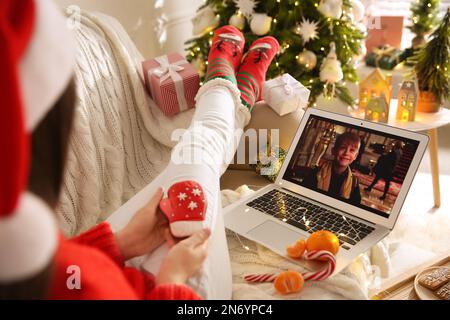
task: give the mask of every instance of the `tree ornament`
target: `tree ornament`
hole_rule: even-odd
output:
[[[361,58],[361,59],[365,57],[367,55],[367,51],[366,42],[365,40],[361,40],[360,43],[359,49],[358,50],[358,54],[357,58]]]
[[[301,52],[298,56],[297,60],[299,64],[304,65],[307,70],[311,70],[314,69],[317,63],[317,57],[314,52],[310,51],[305,49],[305,50]]]
[[[361,22],[363,20],[365,12],[365,8],[363,4],[360,0],[350,0],[351,7],[351,11],[350,14],[352,18],[352,21],[355,23]]]
[[[256,35],[261,36],[267,34],[270,30],[272,21],[272,17],[268,16],[267,14],[261,13],[256,13],[258,14],[253,14],[253,16],[250,25],[251,31]]]
[[[251,0],[234,0],[234,2],[239,11],[243,14],[242,15],[248,19],[249,19],[253,16],[254,12],[254,10],[258,2],[259,1]]]
[[[240,30],[244,29],[245,25],[245,17],[241,14],[239,13],[235,13],[237,14],[232,15],[229,20],[229,24],[232,25]]]
[[[366,25],[362,22],[360,22],[355,24],[356,29],[360,31],[364,36],[365,38],[366,36],[367,38],[368,32]]]
[[[341,66],[341,62],[337,59],[335,43],[331,41],[330,47],[330,51],[321,66],[320,75],[320,81],[333,84],[343,79],[343,72]]]
[[[201,36],[214,29],[219,25],[219,17],[215,14],[213,9],[209,6],[208,6],[201,10],[200,10],[192,20],[193,28],[193,32],[194,36]]]
[[[295,30],[297,34],[298,34],[303,38],[304,42],[305,43],[306,43],[311,40],[318,39],[318,22],[314,21],[309,21],[308,19],[304,19],[296,28]]]
[[[339,19],[341,16],[343,11],[342,8],[342,0],[322,0],[319,6],[318,7],[318,11],[324,15],[326,17],[334,19]]]
[[[320,80],[325,83],[325,87],[324,94],[327,98],[331,99],[334,95],[335,91],[335,84],[343,79],[343,73],[340,62],[337,58],[335,44],[334,42],[331,42],[330,47],[330,51],[326,58],[323,62],[320,69]]]

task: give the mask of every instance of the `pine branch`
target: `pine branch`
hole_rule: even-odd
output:
[[[432,30],[436,25],[438,21],[437,17],[439,10],[439,0],[414,0],[414,2],[412,3],[410,11],[411,11],[412,15],[411,19],[412,25],[406,27],[411,30],[417,36],[422,36]]]
[[[414,68],[419,82],[419,89],[423,91],[431,91],[436,97],[440,103],[446,100],[450,97],[450,81],[449,72],[450,66],[449,62],[450,54],[450,7],[440,25],[435,30],[430,37],[430,39],[426,46],[419,50],[413,58],[416,63]]]

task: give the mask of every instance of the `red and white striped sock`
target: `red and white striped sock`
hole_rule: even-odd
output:
[[[241,102],[251,111],[255,103],[261,99],[261,88],[266,76],[267,71],[272,61],[279,49],[279,44],[277,40],[269,35],[253,42],[245,56],[236,76],[239,90],[241,91]]]
[[[205,82],[209,81],[216,78],[221,78],[226,79],[236,84],[235,74],[241,60],[245,43],[245,39],[241,32],[235,27],[228,25],[220,28],[215,31],[213,36],[212,43],[208,58],[208,67]]]

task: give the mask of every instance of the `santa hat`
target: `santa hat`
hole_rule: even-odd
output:
[[[1,103],[0,114],[0,148],[2,152],[0,159],[0,167],[2,171],[0,175],[0,283],[10,283],[27,279],[39,273],[49,264],[54,255],[58,241],[57,225],[52,211],[40,200],[26,191],[28,182],[30,155],[30,135],[61,95],[72,77],[74,64],[74,48],[72,39],[62,15],[51,0],[0,0],[0,99]]]

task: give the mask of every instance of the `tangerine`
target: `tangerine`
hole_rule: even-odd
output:
[[[294,271],[291,270],[280,273],[274,281],[274,286],[277,291],[281,294],[286,295],[284,294],[296,293],[300,292],[303,288],[304,284],[304,279],[301,273]]]
[[[304,239],[300,239],[295,243],[294,244],[287,247],[286,250],[288,256],[295,259],[300,258],[302,257],[306,248],[306,242]]]
[[[334,255],[336,255],[339,249],[339,240],[337,236],[333,233],[329,231],[324,230],[320,230],[315,232],[310,235],[306,242],[306,251],[316,251],[323,250],[331,252]]]

